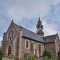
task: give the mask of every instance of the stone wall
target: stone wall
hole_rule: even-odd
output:
[[[58,54],[60,42],[59,36],[57,36],[55,40],[55,44],[56,56]]]
[[[44,44],[30,39],[26,38],[22,38],[21,43],[21,53],[22,59],[24,57],[24,53],[29,52],[30,52],[37,55],[39,57],[40,55],[41,57],[44,50]],[[28,40],[29,42],[29,48],[25,48],[25,41]],[[31,52],[31,46],[32,48],[31,43],[33,43],[33,48]],[[34,46],[35,44],[35,48]],[[40,45],[40,49],[39,47]],[[39,52],[39,50],[40,50],[40,51]],[[35,51],[35,52],[34,53],[34,51]]]
[[[8,56],[8,47],[10,44],[11,48],[11,54],[15,55],[14,54],[16,53],[12,52],[15,51],[16,49],[17,48],[13,45],[14,43],[12,42],[16,42],[15,43],[16,46],[17,42],[16,40],[19,38],[17,38],[19,34],[19,32],[16,28],[13,23],[9,26],[9,27],[6,33],[4,33],[3,38],[2,46],[3,50],[5,56]],[[8,35],[10,30],[14,30],[14,38],[11,40],[9,40]],[[14,46],[15,48],[15,50],[14,50]],[[14,40],[15,40],[16,41],[14,41]],[[18,42],[19,42],[19,41],[18,40]]]
[[[53,53],[51,54],[56,54],[55,43],[46,43],[45,45],[44,43],[44,48],[51,51]]]

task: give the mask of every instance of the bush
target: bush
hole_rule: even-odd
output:
[[[58,51],[58,57],[60,57],[60,51]]]
[[[48,57],[48,59],[52,58],[52,56],[51,52],[46,49],[45,49],[43,53],[43,57]]]
[[[36,59],[32,53],[25,53],[24,55],[24,59],[27,60],[36,60]]]
[[[57,57],[57,55],[52,55],[52,59],[56,59]]]
[[[34,55],[35,58],[38,58],[37,55]]]
[[[2,60],[3,56],[3,53],[1,48],[0,50],[0,60]]]

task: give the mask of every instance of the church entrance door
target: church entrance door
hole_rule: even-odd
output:
[[[11,46],[9,44],[8,49],[8,57],[11,53]]]

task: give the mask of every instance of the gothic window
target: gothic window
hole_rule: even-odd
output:
[[[14,35],[14,31],[12,30],[10,30],[8,35],[8,39],[11,40],[13,39]]]
[[[27,39],[25,42],[25,47],[28,48],[29,48],[29,41]]]

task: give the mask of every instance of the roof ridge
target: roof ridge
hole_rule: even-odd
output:
[[[45,37],[56,36],[58,34],[54,34],[54,35],[43,36]]]
[[[44,42],[46,43],[50,42],[54,42],[55,38],[56,40],[57,34],[53,34],[55,35],[51,35],[43,37]]]
[[[23,27],[24,26],[17,25],[19,24],[13,23],[16,25],[23,28],[24,29],[25,29],[31,32],[32,33],[37,34],[35,35],[41,36],[36,33],[28,29]]]
[[[19,26],[19,25],[14,23],[16,27],[16,29],[17,27],[19,31],[20,27],[23,27],[21,28],[22,32],[22,37],[30,38],[31,39],[35,41],[38,41],[44,43],[44,41],[42,37],[36,33],[28,29],[21,26]]]

